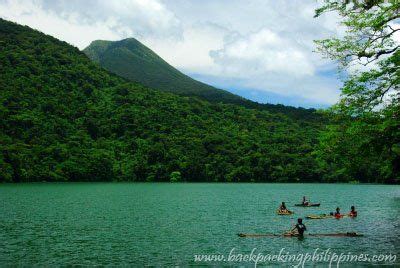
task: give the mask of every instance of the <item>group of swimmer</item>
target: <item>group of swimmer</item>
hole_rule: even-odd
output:
[[[284,234],[284,235],[293,236],[297,236],[302,237],[307,229],[303,222],[303,218],[298,218],[297,223],[291,230]],[[343,218],[344,216],[348,216],[353,218],[357,216],[357,212],[355,208],[355,206],[351,206],[351,211],[347,214],[341,214],[340,209],[338,206],[335,211],[336,212],[332,212],[328,215],[334,217],[337,219]],[[285,202],[282,202],[278,210],[279,213],[286,214],[292,214],[293,212],[287,209]],[[308,206],[310,203],[304,195],[302,202],[303,206]]]
[[[357,217],[357,211],[355,210],[355,206],[351,206],[351,209],[349,213],[347,214],[342,214],[340,213],[340,209],[341,208],[337,207],[335,213],[331,212],[330,215],[333,216],[338,219],[344,217],[346,215],[350,217]]]

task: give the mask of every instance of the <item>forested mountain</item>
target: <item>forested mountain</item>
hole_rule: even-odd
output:
[[[227,91],[218,89],[195,80],[185,75],[170,65],[155,53],[132,37],[124,40],[114,42],[110,41],[97,40],[92,42],[88,47],[83,50],[89,58],[97,62],[104,68],[129,80],[138,82],[146,86],[153,88],[189,96],[197,96],[209,100],[215,100],[232,103],[244,101],[244,99]]]
[[[82,52],[66,43],[27,27],[0,19],[0,181],[20,182],[25,181],[167,181],[171,180],[206,181],[319,181],[321,177],[317,163],[312,153],[323,124],[318,120],[297,119],[281,113],[251,109],[231,104],[210,103],[197,98],[185,97],[148,88],[136,83],[129,82],[108,72],[93,62]]]
[[[245,107],[284,113],[295,118],[306,118],[320,120],[313,109],[295,108],[282,105],[264,104],[257,103],[241,97],[224,90],[216,88],[193,79],[171,66],[154,52],[133,38],[129,38],[119,41],[111,41],[97,40],[92,42],[88,47],[83,50],[87,56],[108,70],[131,81],[138,82],[149,87],[186,96],[195,96],[208,101],[216,103],[237,104]]]

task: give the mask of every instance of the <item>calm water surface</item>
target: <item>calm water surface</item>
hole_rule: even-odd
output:
[[[0,266],[7,264],[16,265],[111,265],[124,264],[128,265],[179,266],[198,265],[194,260],[194,254],[228,254],[233,247],[237,253],[247,254],[254,248],[263,254],[276,253],[283,248],[291,253],[312,252],[317,248],[328,249],[340,253],[392,253],[400,256],[400,186],[377,185],[277,184],[149,184],[109,183],[84,183],[52,184],[0,184]],[[310,233],[323,233],[355,231],[367,235],[361,238],[331,238],[327,237],[298,239],[294,238],[239,238],[236,233],[282,233],[292,226],[297,218],[312,214],[327,213],[339,206],[346,213],[354,203],[360,215],[355,219],[335,219],[305,221]],[[293,204],[298,203],[303,195],[310,196],[313,201],[322,203],[320,208],[294,208]],[[278,216],[274,212],[282,200],[296,212],[295,216]],[[251,264],[241,263],[246,266]]]

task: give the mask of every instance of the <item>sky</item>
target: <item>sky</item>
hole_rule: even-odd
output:
[[[82,49],[89,45],[93,40],[119,40],[133,36],[154,51],[174,67],[196,79],[253,100],[264,103],[278,103],[295,106],[322,108],[334,104],[340,96],[341,81],[335,63],[314,52],[315,48],[314,40],[320,39],[342,34],[344,30],[339,24],[339,17],[334,14],[326,14],[318,18],[313,18],[314,10],[321,4],[316,0],[148,0],[0,0],[0,17],[9,20],[32,27]]]

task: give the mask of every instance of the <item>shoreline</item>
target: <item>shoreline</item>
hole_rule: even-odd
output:
[[[332,185],[363,185],[367,186],[369,185],[373,186],[380,185],[386,185],[390,186],[392,185],[396,185],[400,186],[400,183],[356,183],[334,182],[215,182],[209,181],[211,182],[203,181],[193,182],[187,181],[177,182],[157,181],[153,182],[139,181],[58,181],[60,182],[54,181],[42,181],[38,182],[0,182],[0,185],[10,185],[33,184],[94,184],[98,183],[107,184],[276,184],[274,185],[284,184],[295,185],[293,184],[305,185],[309,184]]]

